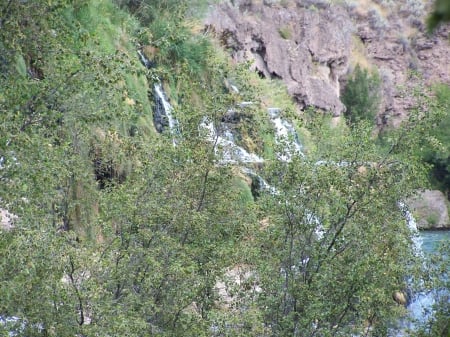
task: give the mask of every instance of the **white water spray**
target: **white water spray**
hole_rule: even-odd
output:
[[[222,136],[218,133],[212,121],[205,117],[200,125],[200,129],[206,131],[205,135],[208,140],[214,144],[214,149],[215,153],[219,158],[220,163],[224,164],[231,163],[263,163],[264,159],[260,157],[255,154],[249,152],[235,144],[233,135],[229,130],[225,129],[222,133]]]
[[[305,156],[302,150],[303,146],[298,139],[298,136],[293,126],[289,122],[285,120],[280,117],[281,110],[278,108],[269,108],[268,111],[271,120],[275,127],[275,139],[277,144],[285,144],[285,148],[284,148],[282,153],[277,153],[278,160],[289,162],[287,161],[291,161],[293,156],[299,156],[303,157]]]

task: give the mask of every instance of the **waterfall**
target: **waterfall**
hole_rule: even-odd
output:
[[[402,201],[398,202],[398,204],[399,210],[401,210],[407,223],[407,225],[411,233],[412,239],[414,246],[414,250],[417,257],[422,258],[424,257],[422,247],[422,241],[418,233],[418,230],[416,221],[414,217],[410,211],[409,210],[406,204]]]
[[[280,117],[281,109],[277,108],[269,108],[268,111],[271,120],[275,127],[275,140],[278,145],[282,144],[284,148],[282,153],[277,153],[277,158],[282,161],[291,161],[293,156],[299,156],[303,157],[305,156],[302,150],[303,147],[298,138],[298,136],[292,124],[285,120]]]
[[[178,122],[175,118],[173,114],[173,109],[171,105],[168,101],[162,87],[160,83],[154,84],[154,95],[155,107],[153,116],[155,127],[158,132],[162,133],[167,126],[174,137],[175,135],[179,134]],[[176,142],[174,139],[174,145]]]
[[[401,337],[407,336],[405,330],[414,330],[417,323],[425,323],[433,314],[432,308],[435,302],[433,291],[423,291],[423,281],[420,281],[419,284],[422,289],[417,292],[412,294],[407,305],[408,314],[406,318],[400,321],[400,327],[391,332],[390,336]],[[423,267],[426,269],[424,252],[422,248],[423,241],[419,234],[416,221],[406,204],[402,201],[398,201],[398,206],[402,213],[406,221],[408,227],[410,231],[413,244],[415,258],[423,261]]]
[[[218,163],[225,164],[230,163],[234,164],[241,163],[263,163],[264,159],[255,154],[250,153],[235,143],[233,134],[228,129],[223,126],[222,136],[217,131],[213,123],[209,118],[205,117],[200,125],[200,129],[206,131],[206,138],[214,144],[214,150],[216,155],[220,158]]]
[[[240,165],[247,164],[264,163],[264,159],[254,153],[250,153],[236,144],[233,134],[223,123],[216,127],[210,118],[204,117],[199,126],[199,131],[207,140],[213,144],[215,154],[219,165],[234,164]],[[303,146],[300,141],[293,125],[281,117],[281,108],[269,108],[267,111],[271,122],[274,126],[275,142],[281,149],[276,155],[277,159],[284,162],[290,162],[295,157],[304,158]],[[173,109],[166,96],[161,84],[157,83],[153,88],[155,107],[153,116],[155,127],[159,133],[168,129],[173,136],[179,135],[179,125],[173,113]],[[425,293],[418,293],[407,307],[413,319],[424,319],[423,310],[430,310],[434,302],[432,297]],[[417,258],[423,258],[423,253],[415,219],[404,203],[399,201],[398,206],[405,218],[407,225],[410,230],[415,252]],[[253,170],[246,167],[241,167],[242,172],[257,181],[258,189],[273,196],[279,196],[281,192],[272,186]],[[304,222],[313,226],[316,237],[319,241],[325,237],[325,230],[319,218],[312,211],[304,210]],[[340,167],[346,167],[352,164],[345,161],[335,162],[321,160],[316,162],[316,165],[332,165]],[[140,61],[147,69],[155,66],[142,52],[138,51]],[[293,268],[306,267],[310,258],[306,255],[297,266],[290,266]],[[236,106],[244,108],[253,105],[252,101],[244,101]],[[238,87],[230,84],[230,88],[234,92],[239,93]],[[402,336],[400,331],[396,331],[394,336]],[[234,109],[229,109],[231,115]],[[174,138],[173,143],[177,145]]]
[[[151,61],[143,54],[141,50],[138,50],[137,52],[140,58],[141,63],[147,68],[151,68],[155,66],[155,63]]]
[[[170,132],[173,136],[179,135],[179,125],[176,119],[173,114],[173,109],[167,98],[167,97],[160,82],[159,82],[154,85],[153,90],[154,105],[153,118],[154,124],[157,131],[161,134],[168,127]],[[155,63],[149,60],[140,49],[137,52],[139,56],[141,63],[148,69],[149,69],[155,66]],[[174,137],[173,144],[176,145],[176,141]]]
[[[257,180],[258,184],[258,189],[262,191],[267,191],[271,195],[279,195],[280,193],[277,189],[269,184],[259,175],[253,170],[245,167],[243,167],[242,170],[245,174],[252,178]]]

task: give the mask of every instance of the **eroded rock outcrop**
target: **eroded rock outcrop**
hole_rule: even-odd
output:
[[[353,25],[344,8],[327,6],[323,8],[305,7],[292,3],[283,7],[274,2],[236,1],[217,6],[211,11],[206,20],[207,26],[230,52],[234,60],[238,62],[252,60],[254,69],[263,77],[282,79],[286,84],[289,92],[301,108],[312,106],[339,115],[346,109],[339,98],[340,88],[339,81],[341,76],[347,72]]]
[[[445,196],[441,191],[435,190],[425,190],[409,201],[408,203],[417,220],[417,224],[420,229],[431,229],[450,228],[450,224],[447,206],[447,200]]]
[[[286,83],[289,92],[297,102],[300,108],[311,106],[332,112],[336,117],[346,109],[339,99],[342,85],[356,64],[378,70],[382,83],[382,100],[379,111],[378,123],[381,128],[385,126],[398,126],[416,104],[414,96],[409,92],[402,92],[403,88],[440,83],[450,84],[450,44],[447,38],[450,32],[450,25],[443,26],[431,35],[427,34],[424,22],[432,4],[417,0],[382,1],[378,0],[349,0],[333,4],[327,0],[231,0],[226,3],[213,7],[206,20],[207,30],[214,33],[236,62],[252,61],[254,69],[262,76],[281,79]],[[411,76],[414,72],[420,76]]]

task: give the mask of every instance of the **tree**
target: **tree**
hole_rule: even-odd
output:
[[[450,151],[449,147],[450,141],[449,136],[447,131],[450,126],[450,117],[449,113],[450,109],[450,89],[445,85],[436,85],[434,90],[436,105],[435,109],[442,111],[442,118],[436,122],[435,127],[431,130],[430,135],[433,141],[423,147],[423,151],[422,152],[424,161],[432,165],[431,174],[431,183],[449,196],[450,182]]]
[[[398,208],[398,202],[422,185],[410,177],[425,177],[425,171],[417,170],[421,165],[417,154],[412,159],[414,145],[409,151],[403,146],[409,142],[419,144],[405,129],[392,139],[391,150],[381,155],[372,140],[370,123],[360,123],[339,142],[327,153],[321,153],[319,158],[298,159],[288,163],[277,163],[268,170],[272,183],[280,193],[267,197],[262,205],[266,226],[255,233],[258,238],[254,261],[260,280],[262,289],[259,306],[264,311],[264,321],[274,336],[345,336],[363,333],[368,336],[386,336],[389,325],[394,324],[400,310],[392,299],[392,292],[407,289],[405,276],[414,272],[414,258],[410,238],[411,234],[404,218]],[[403,126],[407,129],[414,126],[420,130],[422,122],[415,121]],[[322,125],[316,132],[319,137],[327,133]]]
[[[108,1],[9,2],[1,9],[4,14],[0,34],[3,53],[0,99],[1,206],[18,216],[13,230],[0,234],[0,316],[15,320],[15,331],[26,336],[208,336],[212,334],[234,336],[286,336],[304,334],[341,335],[369,324],[374,335],[383,329],[398,309],[390,298],[390,292],[404,288],[411,261],[409,235],[396,203],[418,186],[423,172],[412,149],[426,130],[422,128],[423,111],[391,136],[386,152],[380,154],[373,144],[370,125],[362,121],[350,131],[345,129],[339,139],[323,137],[333,133],[320,122],[312,129],[317,146],[305,160],[298,158],[289,163],[267,162],[263,171],[279,193],[267,194],[254,203],[249,187],[234,167],[218,164],[213,144],[201,137],[198,125],[206,115],[218,124],[237,99],[224,91],[223,81],[232,71],[226,62],[218,62],[208,45],[187,34],[184,18],[186,7],[174,8],[178,21],[171,19],[172,28],[158,31],[158,42],[169,57],[163,69],[144,69],[139,63],[132,40],[143,37],[136,22]],[[160,74],[166,74],[181,132],[174,147],[172,133],[152,131],[147,91]],[[237,294],[230,302],[217,288],[218,281],[227,282],[227,271],[239,268],[246,271],[238,282],[228,279],[229,289]],[[189,42],[207,50],[200,62],[205,71],[192,77],[199,55],[189,56]],[[240,95],[256,95],[245,75]],[[270,123],[261,115],[249,120],[265,125],[270,131]],[[155,6],[175,6],[176,2],[146,2]],[[249,134],[258,133],[251,124]],[[262,113],[256,107],[251,114]]]
[[[367,69],[362,69],[358,64],[348,81],[342,95],[342,101],[345,105],[347,109],[345,114],[351,124],[352,124],[360,120],[367,120],[374,123],[378,111],[380,100],[380,79],[376,73],[370,74]]]
[[[202,93],[201,106],[185,106],[183,123],[183,140],[174,148],[170,134],[157,135],[147,129],[152,116],[142,114],[149,102],[146,93],[155,73],[139,66],[134,45],[122,41],[127,39],[113,34],[119,24],[131,34],[133,22],[108,2],[82,2],[72,6],[70,2],[61,1],[52,3],[10,2],[2,9],[8,14],[2,23],[1,42],[6,51],[0,96],[1,122],[0,148],[2,157],[0,202],[2,207],[17,215],[16,227],[0,236],[0,269],[1,295],[0,317],[16,317],[18,333],[30,336],[127,335],[207,336],[211,325],[210,313],[215,309],[216,295],[213,287],[226,266],[233,264],[235,243],[241,240],[246,221],[252,221],[252,210],[243,202],[243,190],[235,182],[230,167],[217,166],[212,144],[198,137],[198,125],[206,112],[216,120],[229,107],[229,100],[217,85],[221,80],[208,81],[210,88],[190,77],[188,71],[176,79],[181,87]],[[130,89],[142,90],[145,95],[139,95]]]

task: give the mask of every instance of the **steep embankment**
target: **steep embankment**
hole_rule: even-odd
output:
[[[292,103],[280,81],[263,80],[244,66],[233,64],[207,41],[186,11],[192,11],[192,0],[140,1],[79,0],[28,1],[1,4],[0,55],[0,206],[15,225],[0,232],[0,335],[35,336],[292,336],[300,334],[314,336],[383,335],[402,311],[391,295],[406,288],[406,275],[413,275],[411,236],[397,202],[422,185],[423,169],[414,154],[427,128],[420,119],[408,123],[408,133],[392,133],[390,146],[398,151],[381,150],[373,142],[372,125],[364,122],[352,128],[332,128],[326,115],[314,114],[314,123],[308,124],[312,144],[305,153],[294,132],[300,124]],[[335,36],[342,34],[321,18],[326,8],[315,11],[301,13],[311,22],[305,54],[311,73],[290,67],[293,91],[303,75],[310,78],[298,95],[299,104],[310,105],[307,94],[319,102],[330,91],[334,97],[320,104],[340,114],[337,77],[349,62],[320,52],[326,36],[310,36],[322,32]],[[272,63],[260,69],[261,74],[286,70]],[[290,30],[280,26],[279,36],[288,41]],[[151,69],[144,53],[158,65]],[[166,117],[151,117],[164,108]],[[242,172],[259,181],[254,185]],[[350,19],[342,10],[343,22]],[[262,54],[263,44],[254,48]],[[344,34],[346,44],[352,35]],[[335,22],[330,12],[327,21]]]

